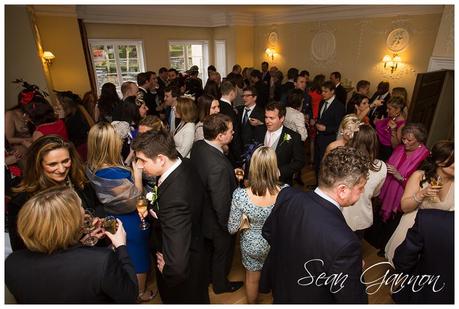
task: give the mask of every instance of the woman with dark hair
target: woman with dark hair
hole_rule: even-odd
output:
[[[209,79],[206,84],[204,88],[204,94],[211,96],[218,100],[221,96],[220,89],[218,84],[216,81]]]
[[[370,162],[369,169],[369,174],[364,189],[364,191],[357,202],[351,207],[344,207],[342,212],[347,224],[356,233],[359,238],[363,238],[363,231],[373,224],[373,211],[372,198],[378,196],[381,188],[386,178],[387,173],[387,169],[386,165],[383,161],[376,159],[379,145],[375,130],[368,124],[361,124],[357,132],[355,132],[354,136],[346,145],[346,147],[351,147],[358,150],[368,158]]]
[[[383,251],[388,240],[397,226],[402,215],[401,204],[401,200],[408,179],[417,169],[421,164],[429,155],[429,151],[424,144],[426,140],[427,134],[425,127],[419,123],[410,123],[402,128],[402,143],[395,148],[392,154],[386,163],[388,174],[380,193],[381,207],[380,216],[382,220],[383,224],[382,230],[380,234],[380,240],[378,245],[381,250],[378,254],[383,256]]]
[[[47,135],[40,138],[33,142],[29,149],[25,159],[25,167],[22,180],[17,187],[12,189],[16,194],[8,205],[8,218],[10,239],[13,250],[23,249],[24,245],[17,232],[16,222],[18,213],[27,200],[39,192],[56,185],[66,185],[73,188],[78,194],[82,200],[83,208],[89,208],[96,209],[100,217],[104,213],[98,208],[99,202],[96,197],[94,191],[86,178],[82,164],[73,144],[64,141],[61,137],[54,135]]]
[[[385,248],[386,257],[391,263],[396,248],[402,243],[406,236],[408,230],[413,226],[418,209],[436,209],[450,211],[454,211],[454,142],[450,141],[438,141],[432,148],[431,154],[418,170],[413,173],[408,180],[401,201],[401,208],[404,213],[397,228],[388,242]]]
[[[355,109],[355,113],[361,121],[362,122],[369,125],[370,121],[368,115],[368,114],[370,110],[369,103],[369,99],[367,96],[360,94],[356,93],[352,98],[352,101],[349,101],[348,104],[352,104],[353,105]]]
[[[76,94],[70,91],[55,91],[58,101],[63,107],[65,116],[64,120],[69,136],[69,140],[74,143],[74,144],[84,163],[86,160],[87,152],[87,148],[86,144],[88,134],[90,127],[95,124],[91,117],[86,110],[81,104],[81,98]]]
[[[96,122],[104,121],[111,122],[112,120],[112,115],[114,106],[119,103],[120,99],[116,90],[116,86],[112,83],[109,82],[102,85],[101,94],[99,98],[95,107],[94,116]]]
[[[199,97],[197,102],[198,104],[198,117],[199,121],[196,125],[195,130],[194,141],[196,141],[204,139],[203,126],[204,119],[209,115],[219,113],[220,111],[219,105],[219,101],[213,97],[205,94]]]
[[[313,164],[314,158],[314,145],[317,132],[315,124],[319,116],[319,109],[320,103],[322,99],[322,85],[325,81],[325,77],[323,74],[319,74],[314,77],[311,88],[309,92],[311,99],[311,113],[308,115],[306,115],[308,125],[307,130],[308,128],[308,134],[310,141],[310,163]]]
[[[176,117],[180,118],[180,122],[177,126],[173,133],[173,136],[177,151],[185,158],[189,158],[192,146],[194,141],[195,131],[195,123],[197,119],[197,108],[195,102],[190,98],[185,97],[181,97],[177,99],[176,113]]]
[[[385,161],[389,158],[394,148],[398,146],[401,142],[402,133],[402,129],[405,125],[406,121],[403,115],[403,111],[406,105],[404,99],[401,97],[395,97],[390,99],[387,103],[387,118],[379,119],[374,119],[374,124],[378,137],[380,144],[380,150],[378,158]]]
[[[112,242],[114,250],[107,248],[91,248],[79,246],[79,242],[84,215],[81,199],[70,187],[58,186],[43,191],[37,194],[28,201],[21,210],[18,217],[18,231],[25,244],[26,249],[14,252],[5,260],[5,281],[8,288],[15,297],[17,302],[33,304],[42,303],[58,303],[62,304],[77,303],[135,303],[137,294],[137,285],[134,269],[126,251],[126,238],[122,223],[118,221],[118,227],[115,233],[102,231]]]
[[[95,108],[97,100],[97,99],[93,92],[91,91],[89,91],[85,93],[82,100],[82,104],[88,113],[91,117],[94,123],[95,119]]]
[[[53,107],[51,105],[44,97],[39,96],[35,96],[25,107],[25,112],[29,115],[31,123],[35,126],[35,130],[32,135],[32,139],[33,141],[37,140],[41,136],[54,134],[60,136],[65,140],[68,140],[68,132],[64,121],[58,118]]]

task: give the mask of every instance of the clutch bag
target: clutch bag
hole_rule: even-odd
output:
[[[251,227],[250,224],[249,218],[243,213],[241,219],[240,225],[239,227],[239,231],[241,231],[247,229]]]

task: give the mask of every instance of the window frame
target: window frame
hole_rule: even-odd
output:
[[[204,83],[207,81],[208,77],[207,70],[208,65],[209,67],[209,40],[188,40],[172,39],[168,41],[167,49],[168,55],[169,66],[171,69],[172,65],[170,55],[170,46],[173,45],[202,45],[203,51],[203,68],[199,68],[202,73],[202,79]],[[187,60],[186,59],[186,54],[185,57],[185,65]]]
[[[123,81],[121,70],[121,65],[119,55],[119,45],[136,45],[138,50],[140,46],[140,50],[141,51],[137,50],[138,59],[139,63],[139,73],[146,71],[144,51],[144,45],[142,40],[116,39],[90,39],[88,40],[90,51],[91,61],[93,68],[95,76],[94,77],[96,82],[97,90],[98,95],[100,95],[102,85],[97,85],[97,73],[92,51],[92,47],[95,45],[102,45],[106,46],[109,45],[113,45],[115,50],[114,49],[115,62],[117,74],[118,81],[120,82],[120,86],[116,88],[120,95],[121,93],[120,88]],[[133,81],[136,82],[136,80]]]

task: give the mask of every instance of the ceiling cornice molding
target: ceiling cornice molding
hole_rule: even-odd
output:
[[[182,5],[170,6],[153,5],[149,6],[127,5],[33,5],[34,12],[39,15],[71,16],[80,18],[89,23],[130,24],[168,26],[205,27],[248,26],[307,22],[311,21],[322,21],[376,17],[386,17],[433,14],[442,14],[444,5],[316,5],[294,6],[280,5],[276,7],[271,6],[271,10],[257,11],[252,9],[245,12],[243,6],[221,6],[218,11],[214,6],[210,6],[207,10],[205,5],[184,6]]]
[[[411,5],[351,5],[333,5],[329,6],[312,6],[302,9],[298,9],[269,14],[257,14],[255,21],[256,25],[280,24],[291,23],[297,23],[309,21],[320,21],[337,20],[376,17],[391,17],[403,15],[405,16],[412,15],[441,14],[443,11],[443,5]]]
[[[36,15],[41,16],[39,15],[46,16],[57,16],[74,17],[78,17],[76,7],[75,5],[31,5],[31,7]]]

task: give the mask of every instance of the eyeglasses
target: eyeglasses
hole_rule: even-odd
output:
[[[255,96],[253,94],[243,94],[242,97],[244,97]]]

